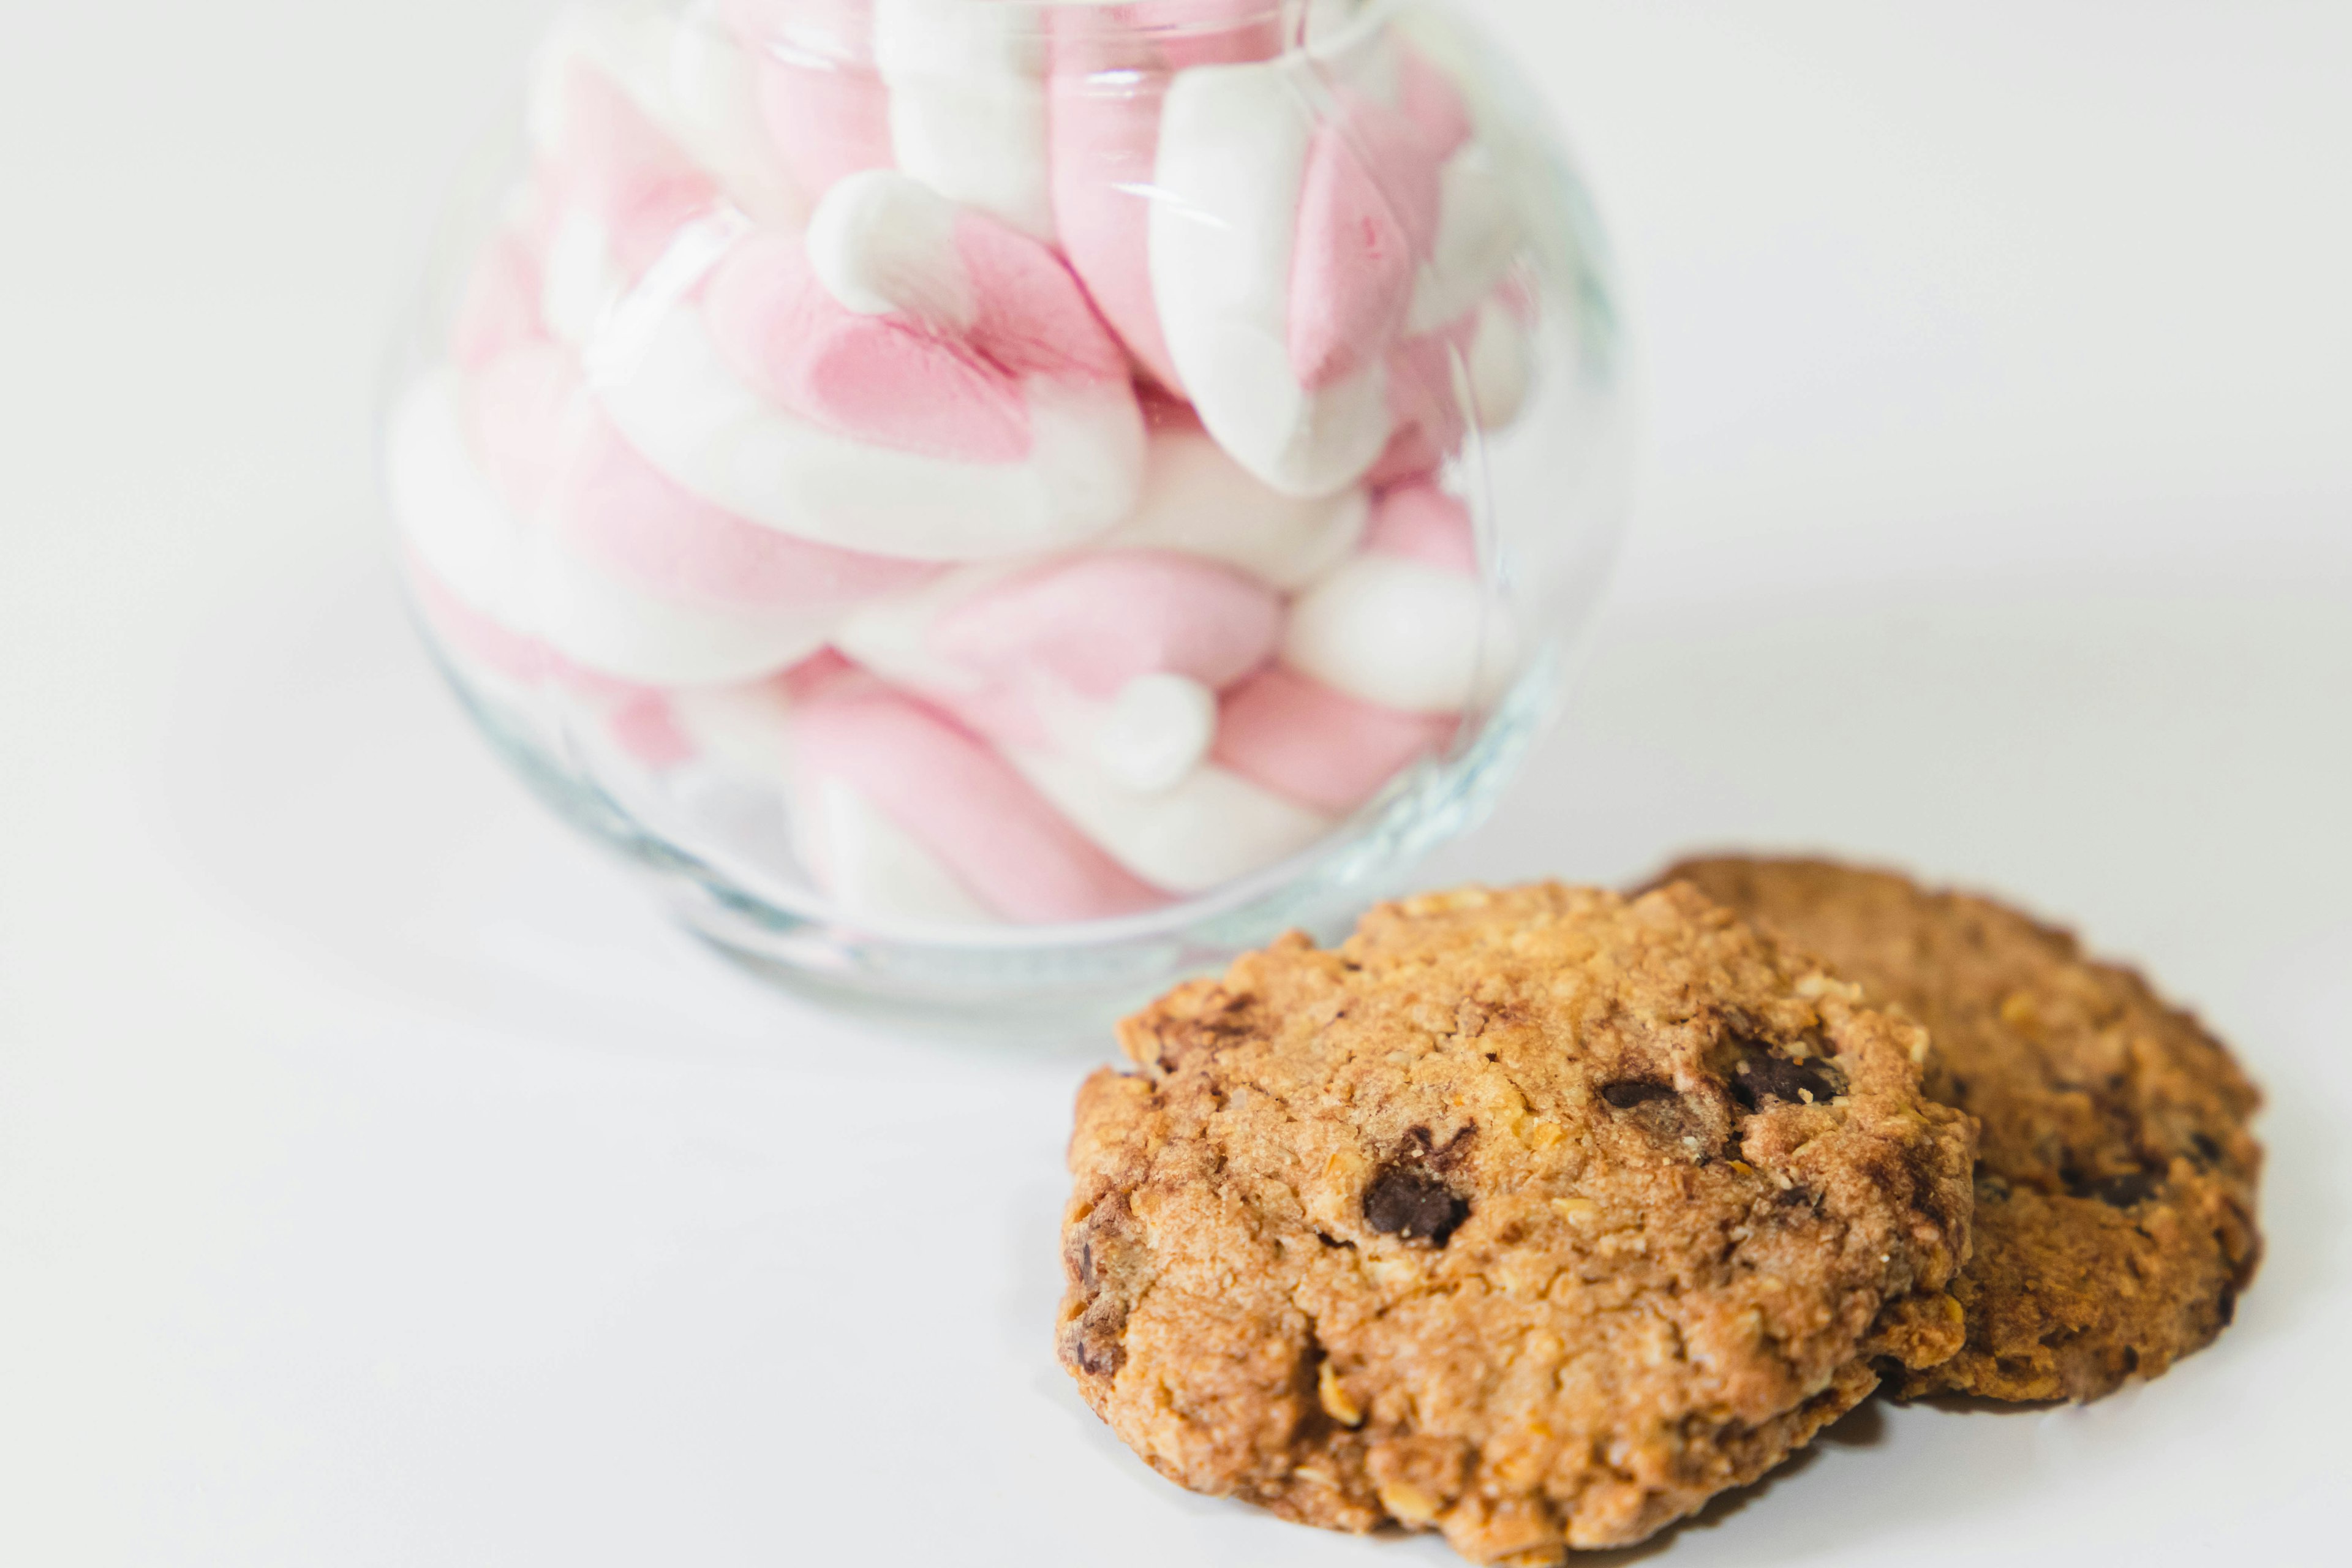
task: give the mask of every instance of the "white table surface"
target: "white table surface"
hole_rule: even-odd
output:
[[[1103,1043],[983,1052],[867,1034],[770,997],[668,930],[630,881],[545,820],[468,735],[399,622],[371,503],[367,419],[377,353],[441,184],[546,9],[534,0],[12,2],[0,62],[0,1563],[49,1564],[1439,1563],[1441,1547],[1328,1538],[1173,1491],[1124,1453],[1066,1388],[1048,1350],[1068,1098]],[[1701,845],[1827,846],[2012,892],[2146,964],[2230,1035],[2271,1089],[2270,1261],[2226,1338],[2161,1381],[2086,1409],[1990,1415],[1890,1409],[1657,1552],[1671,1563],[2342,1561],[2352,1426],[2352,5],[2258,1],[1486,0],[1575,130],[1622,247],[1651,365],[1654,450],[1637,530],[1573,713],[1496,820],[1428,876],[1626,878]]]

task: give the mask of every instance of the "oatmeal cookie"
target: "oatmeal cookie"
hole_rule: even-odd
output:
[[[1143,1458],[1178,1483],[1331,1529],[1431,1528],[1478,1563],[1552,1563],[1567,1549],[1631,1543],[1772,1467],[1874,1388],[1874,1356],[1927,1364],[1958,1349],[1959,1310],[1944,1290],[1968,1252],[1973,1124],[1920,1094],[1921,1030],[1862,1005],[1857,988],[1781,950],[1687,888],[1626,900],[1604,892],[1547,886],[1436,895],[1376,909],[1337,952],[1295,935],[1170,995],[1121,1027],[1136,1073],[1098,1072],[1079,1095],[1058,1352],[1090,1404]]]
[[[1955,1359],[1901,1377],[1904,1394],[1958,1393],[2010,1400],[2085,1400],[2162,1371],[2225,1328],[2260,1257],[2254,1203],[2263,1152],[2247,1129],[2261,1097],[2224,1047],[2187,1014],[2166,1005],[2137,973],[2085,957],[2072,936],[1982,898],[1923,889],[1902,877],[1813,861],[1727,858],[1690,862],[1669,872],[1863,984],[1874,1001],[1901,1009],[1927,1027],[1932,1044],[1928,1092],[1981,1121],[1975,1255],[1954,1289],[1968,1316],[1968,1344]]]

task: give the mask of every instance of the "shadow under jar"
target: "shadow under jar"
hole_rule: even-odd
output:
[[[1563,651],[1593,611],[1622,517],[1629,438],[1613,290],[1590,206],[1540,110],[1447,5],[1377,0],[1164,0],[1122,5],[960,0],[704,0],[581,9],[536,54],[520,111],[454,197],[387,405],[383,468],[413,605],[443,668],[486,735],[556,810],[648,869],[695,931],[772,977],[839,1003],[1029,1026],[1107,1010],[1294,924],[1321,927],[1483,814],[1558,702]]]

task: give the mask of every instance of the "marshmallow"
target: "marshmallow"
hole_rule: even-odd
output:
[[[394,417],[387,454],[395,507],[414,545],[441,580],[487,616],[546,646],[567,661],[620,680],[652,686],[719,683],[750,679],[796,663],[820,647],[850,603],[920,578],[922,567],[811,545],[741,522],[677,490],[635,455],[566,377],[547,374],[543,352],[524,351],[484,370],[475,422],[499,482],[485,473],[467,437],[457,384],[446,375],[422,382]]]
[[[1009,748],[1005,755],[1063,815],[1129,871],[1157,887],[1187,895],[1202,893],[1270,868],[1310,847],[1334,826],[1334,819],[1213,763],[1196,767],[1172,786],[1154,790],[1136,789],[1084,763],[1055,754]]]
[[[745,776],[782,784],[793,776],[792,717],[794,709],[837,687],[862,679],[853,666],[828,648],[775,676],[751,682],[684,689],[667,694],[672,721],[696,759]]]
[[[447,365],[410,390],[389,423],[385,465],[422,610],[454,658],[553,706],[583,767],[688,849],[751,877],[811,875],[845,917],[936,923],[1087,921],[1138,912],[1265,872],[1307,851],[1455,735],[1516,670],[1519,636],[1488,594],[1469,513],[1434,481],[1527,401],[1535,305],[1516,268],[1538,174],[1496,107],[1476,97],[1453,34],[1407,28],[1350,0],[1164,0],[1044,7],[950,0],[690,0],[569,22],[541,55],[531,106],[534,172],[458,305]]]
[[[1054,226],[1046,153],[1046,52],[1038,16],[1021,5],[973,5],[967,0],[873,0],[873,61],[888,95],[888,122],[897,168],[952,201],[976,207],[1041,240],[1052,240]]]
[[[1173,373],[1212,435],[1258,479],[1293,494],[1323,494],[1360,479],[1396,435],[1390,381],[1417,365],[1391,359],[1396,343],[1439,323],[1455,301],[1483,299],[1518,247],[1507,202],[1498,201],[1444,83],[1405,53],[1370,49],[1359,79],[1326,85],[1312,53],[1240,66],[1203,66],[1181,73],[1167,89],[1154,175],[1160,197],[1150,210],[1150,282]],[[1339,112],[1318,123],[1307,106],[1320,95],[1339,100]]]
[[[1157,86],[1118,84],[1113,72],[1056,88],[1054,143],[1061,220],[1073,262],[1131,350],[1160,381],[1194,402],[1207,428],[1247,470],[1286,493],[1320,496],[1348,488],[1379,463],[1399,430],[1397,379],[1428,370],[1429,359],[1398,354],[1412,339],[1455,330],[1500,281],[1521,241],[1508,191],[1468,134],[1468,113],[1444,77],[1383,37],[1333,56],[1297,51],[1276,59],[1196,65]],[[1142,163],[1150,148],[1150,182],[1115,179]],[[1120,195],[1119,185],[1150,191],[1148,202]],[[1337,110],[1318,121],[1310,105],[1333,101]]]
[[[1370,502],[1362,489],[1352,488],[1327,497],[1296,498],[1276,491],[1241,468],[1188,416],[1155,414],[1139,502],[1135,511],[1098,542],[1104,550],[1157,550],[1194,555],[1233,566],[1287,594],[1322,578],[1355,548],[1366,525]]]
[[[856,661],[896,684],[921,692],[1001,742],[1069,760],[1123,787],[1148,792],[1173,787],[1200,763],[1215,738],[1218,693],[1268,662],[1282,627],[1282,604],[1272,588],[1228,567],[1173,553],[1097,552],[1030,569],[972,571],[853,613],[836,633],[837,645]]]
[[[538,96],[541,146],[532,226],[541,270],[541,312],[549,331],[560,341],[577,348],[594,340],[614,308],[668,254],[688,225],[724,205],[719,184],[661,129],[614,79],[572,51],[557,52]]]
[[[1490,602],[1476,570],[1475,534],[1466,509],[1431,485],[1418,483],[1389,495],[1379,504],[1363,550],[1295,602],[1280,655],[1286,668],[1362,702],[1408,714],[1451,716],[1482,706],[1500,695],[1518,668],[1521,646],[1517,627],[1502,605]]]
[[[914,560],[984,560],[1064,547],[1106,530],[1132,510],[1141,485],[1145,432],[1123,359],[1066,269],[1045,247],[978,213],[955,208],[899,174],[871,172],[837,183],[819,203],[805,242],[770,233],[748,236],[724,258],[701,290],[672,304],[601,388],[607,409],[632,444],[683,488],[751,521],[820,542]]]
[[[1421,715],[1376,707],[1282,668],[1265,671],[1226,694],[1213,759],[1219,766],[1301,805],[1337,816],[1345,816],[1370,799],[1414,761],[1442,752],[1459,726],[1453,715]]]
[[[562,689],[602,709],[635,698],[645,689],[568,663],[539,639],[513,629],[470,604],[436,574],[413,543],[402,552],[412,604],[444,651],[463,667],[469,680],[492,687],[510,700],[534,696],[545,688]]]
[[[845,683],[798,707],[793,721],[798,828],[806,859],[830,890],[841,889],[870,908],[936,900],[940,889],[911,887],[899,851],[910,841],[970,899],[1000,917],[1031,923],[1086,921],[1137,912],[1167,902],[1165,894],[1129,873],[1069,825],[998,754],[938,710],[881,688]],[[878,841],[867,832],[877,819],[897,829]],[[853,850],[854,868],[835,858]]]
[[[919,837],[903,828],[846,780],[828,775],[798,795],[794,839],[810,873],[845,915],[856,919],[970,925],[998,924],[998,913],[967,890],[952,870]]]
[[[1372,484],[1384,486],[1431,476],[1459,449],[1472,424],[1483,430],[1501,430],[1517,418],[1532,388],[1528,323],[1505,289],[1445,331],[1408,340],[1395,350],[1389,384],[1392,435],[1389,445],[1367,478]]]
[[[1171,391],[1179,386],[1153,297],[1149,239],[1160,124],[1171,72],[1192,67],[1272,59],[1285,47],[1281,26],[1259,0],[1222,0],[1224,15],[1207,4],[1160,4],[1074,7],[1055,16],[1053,71],[1049,86],[1048,155],[1054,217],[1061,247],[1102,315],[1149,374]]]
[[[804,216],[808,200],[770,142],[758,110],[753,58],[724,27],[719,0],[696,0],[679,16],[648,5],[581,7],[562,17],[534,58],[528,129],[541,156],[559,158],[572,130],[571,73],[583,68],[603,78],[626,98],[645,121],[707,173],[729,199],[757,222],[792,223]]]
[[[717,0],[722,23],[751,59],[753,100],[773,151],[811,200],[852,174],[890,167],[894,159],[887,93],[871,61],[872,0]]]

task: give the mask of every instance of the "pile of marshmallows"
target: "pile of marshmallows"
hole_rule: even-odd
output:
[[[684,11],[595,12],[559,28],[533,77],[530,174],[471,279],[446,356],[396,406],[386,458],[417,598],[446,656],[489,692],[561,693],[631,765],[660,778],[715,769],[788,800],[793,853],[845,913],[921,921],[1069,922],[1147,910],[1276,864],[1310,846],[1494,698],[1521,662],[1515,635],[1484,587],[1468,512],[1438,481],[1473,425],[1499,428],[1525,401],[1534,303],[1514,271],[1525,240],[1506,132],[1479,98],[1454,41],[1424,23],[1349,26],[1350,0],[1317,9],[1309,43],[1265,0],[1035,6],[963,0],[714,0]]]

